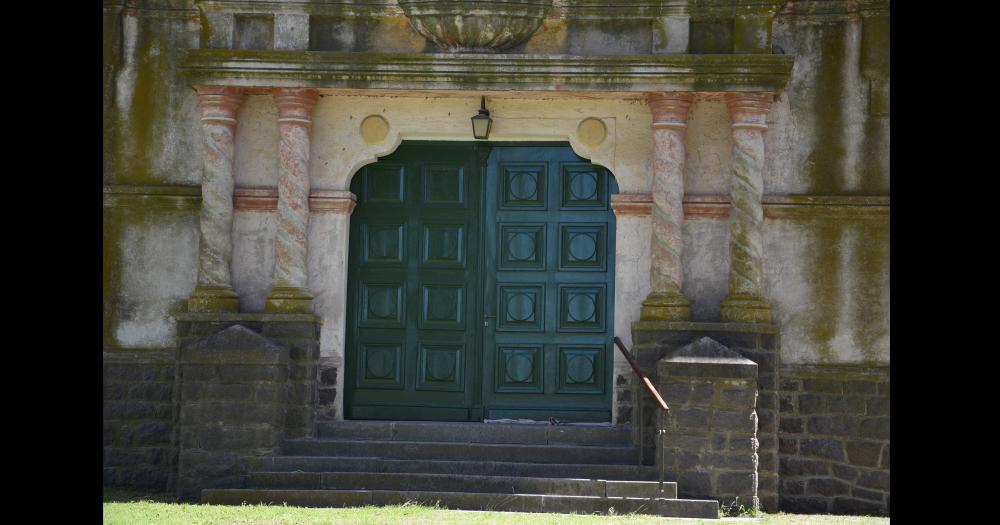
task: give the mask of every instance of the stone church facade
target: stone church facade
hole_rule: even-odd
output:
[[[560,432],[621,431],[649,468],[661,469],[682,497],[758,504],[767,511],[888,514],[889,510],[889,1],[885,0],[496,0],[483,2],[451,0],[104,0],[104,483],[167,490],[196,499],[203,489],[241,489],[270,459],[355,430],[410,420],[464,422],[473,435],[504,427],[539,433],[543,422]],[[671,409],[662,414],[621,351],[615,348],[616,336]],[[491,121],[487,139],[475,139],[470,119],[486,110]]]

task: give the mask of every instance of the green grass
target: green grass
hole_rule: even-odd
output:
[[[765,514],[758,519],[730,518],[719,520],[673,520],[647,515],[578,515],[459,511],[418,505],[406,505],[333,509],[320,509],[267,505],[226,506],[176,503],[172,495],[110,489],[105,489],[103,511],[105,525],[138,525],[142,524],[185,525],[280,525],[292,524],[313,525],[345,524],[369,525],[482,525],[514,523],[520,525],[612,524],[629,525],[661,524],[671,522],[690,524],[733,523],[758,523],[766,525],[888,525],[889,518],[819,515]]]

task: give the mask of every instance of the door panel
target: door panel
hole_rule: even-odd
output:
[[[614,223],[607,196],[616,189],[609,172],[575,155],[569,147],[495,145],[487,161],[485,238],[484,367],[484,401],[488,418],[564,419],[574,421],[610,421],[611,393],[609,389],[613,290]]]
[[[407,142],[391,155],[357,173],[351,187],[359,202],[351,218],[347,326],[345,416],[352,419],[471,420],[510,418],[610,421],[613,311],[614,221],[607,197],[617,189],[609,172],[575,155],[566,144],[503,145]]]
[[[481,343],[477,326],[481,282],[479,269],[481,176],[472,149],[465,145],[429,145],[404,143],[395,153],[358,173],[351,187],[360,200],[352,216],[349,281],[347,361],[345,409],[347,418],[455,420],[481,419],[481,408],[474,407],[479,395],[475,388]]]

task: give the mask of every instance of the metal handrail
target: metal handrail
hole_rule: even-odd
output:
[[[615,344],[626,359],[634,372],[646,389],[656,402],[660,410],[657,411],[657,432],[661,441],[659,449],[663,449],[662,443],[666,432],[665,427],[664,414],[670,410],[668,406],[650,380],[641,370],[620,339],[616,335],[613,339]],[[639,381],[633,383],[633,397],[638,406],[633,418],[639,423],[633,426],[637,433],[634,442],[638,444],[639,466],[644,464],[644,397],[639,394]],[[659,463],[659,493],[663,492],[665,460],[661,456]]]

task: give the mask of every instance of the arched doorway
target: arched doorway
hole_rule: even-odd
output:
[[[349,419],[452,420],[519,419],[610,422],[612,393],[615,221],[608,200],[618,189],[611,172],[576,155],[567,143],[477,143],[405,141],[394,153],[359,171],[350,187],[359,200],[351,220],[345,382],[345,415]]]

